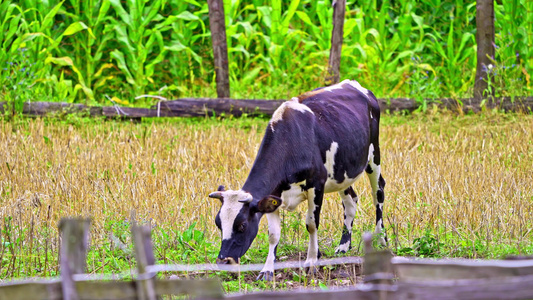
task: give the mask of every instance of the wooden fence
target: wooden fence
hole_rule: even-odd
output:
[[[60,223],[61,238],[60,257],[61,277],[56,279],[35,279],[9,282],[0,284],[0,299],[20,300],[25,299],[115,299],[157,299],[164,295],[188,295],[194,298],[205,299],[218,299],[223,298],[239,300],[280,299],[309,300],[354,299],[527,299],[533,299],[533,259],[492,261],[457,259],[435,260],[394,257],[390,251],[373,251],[371,244],[371,234],[365,234],[364,239],[366,253],[363,259],[355,257],[344,257],[319,261],[321,265],[344,264],[349,263],[362,265],[364,281],[349,288],[326,290],[312,290],[308,289],[271,292],[257,292],[240,295],[225,295],[219,282],[214,279],[161,279],[156,277],[158,271],[222,270],[240,272],[261,270],[261,265],[226,266],[204,265],[157,265],[153,253],[149,226],[138,226],[134,221],[131,225],[137,263],[137,274],[133,280],[116,280],[104,279],[83,273],[88,242],[89,219],[63,219]],[[300,262],[285,262],[274,265],[276,270],[302,266]]]
[[[51,102],[25,102],[22,113],[27,116],[60,116],[68,114],[78,114],[95,117],[118,117],[128,119],[139,119],[145,117],[195,117],[228,115],[241,116],[245,114],[250,116],[263,115],[271,115],[285,100],[235,99],[219,98],[215,99],[203,98],[184,98],[176,100],[161,101],[149,108],[136,108],[115,106],[101,107],[95,107],[82,104]],[[505,97],[503,98],[493,98],[482,100],[474,98],[456,99],[449,98],[437,99],[428,99],[426,104],[430,107],[434,105],[455,112],[478,112],[484,109],[498,109],[506,111],[533,113],[533,97]],[[403,98],[392,98],[390,99],[378,99],[383,112],[387,111],[392,112],[400,111],[411,112],[420,108],[421,104],[413,99]],[[4,113],[5,103],[0,102],[0,113]]]

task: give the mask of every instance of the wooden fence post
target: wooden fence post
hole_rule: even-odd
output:
[[[137,282],[138,299],[143,300],[155,300],[156,296],[154,280],[156,273],[146,273],[146,267],[155,264],[155,257],[154,257],[151,239],[151,229],[150,225],[145,225],[141,226],[137,225],[134,212],[132,210],[131,216],[132,232],[137,264],[138,275]]]
[[[88,243],[88,238],[90,223],[90,219],[80,219],[62,218],[59,224],[59,228],[61,236],[60,257],[61,281],[62,292],[64,300],[75,300],[79,299],[78,294],[75,287],[75,283],[72,275],[84,273],[86,266],[86,259]]]
[[[494,60],[495,49],[494,44],[495,33],[494,28],[494,0],[476,0],[476,24],[477,30],[476,34],[477,52],[477,59],[476,74],[474,90],[474,98],[485,98],[494,94],[494,86],[490,84],[489,76],[491,76],[492,63],[491,59]]]
[[[230,94],[228,60],[227,45],[225,25],[224,8],[223,0],[208,0],[209,18],[212,42],[214,58],[214,63],[216,76],[217,98],[229,98]]]
[[[389,289],[383,288],[383,286],[388,286],[391,284],[394,277],[391,262],[392,254],[389,250],[374,251],[372,245],[372,233],[366,232],[363,236],[364,245],[365,251],[363,268],[364,282],[374,284],[378,287],[373,291],[375,291],[377,299],[383,300],[388,298]]]
[[[333,3],[334,8],[333,19],[333,28],[332,33],[330,53],[328,65],[328,74],[325,81],[325,85],[331,85],[339,82],[340,74],[340,66],[341,54],[343,39],[343,31],[344,21],[346,6],[346,0],[334,0]]]

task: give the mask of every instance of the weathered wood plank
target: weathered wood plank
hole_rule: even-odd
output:
[[[399,282],[397,293],[391,299],[427,299],[438,300],[445,299],[456,300],[495,299],[533,299],[533,275],[528,276],[496,278],[491,279],[463,280],[437,280],[429,282]]]
[[[344,300],[348,299],[367,300],[378,300],[378,291],[383,291],[388,299],[395,299],[394,295],[396,287],[387,285],[360,284],[360,287],[346,289],[332,290],[327,291],[321,290],[307,290],[289,291],[267,292],[252,293],[241,295],[231,295],[224,298],[232,300],[261,300],[276,299],[299,300]]]
[[[153,252],[151,240],[151,229],[149,225],[139,226],[137,225],[134,211],[132,211],[131,216],[132,224],[131,228],[134,244],[136,256],[138,276],[137,281],[137,285],[138,299],[143,300],[156,300],[156,294],[154,286],[155,273],[151,272],[146,272],[146,266],[155,264],[155,258]]]
[[[137,299],[137,285],[135,281],[81,280],[75,282],[75,286],[78,293],[79,299],[104,300],[118,300]],[[0,284],[0,299],[22,300],[23,299],[62,300],[61,282],[58,278],[53,280],[23,281],[11,282]],[[218,281],[214,279],[198,280],[156,280],[154,285],[157,296],[168,295],[189,295],[197,297],[210,298],[222,298],[224,294]]]
[[[179,116],[207,116],[226,114],[230,114],[236,116],[240,116],[244,114],[253,115],[259,115],[261,114],[270,115],[286,100],[256,100],[234,99],[224,99],[194,98],[184,98],[176,100],[161,102],[161,113],[165,112],[172,113]],[[156,108],[156,106],[152,106],[152,110]]]
[[[222,271],[237,272],[260,271],[264,268],[264,264],[254,264],[232,265],[201,264],[194,265],[174,264],[167,265],[162,264],[147,266],[147,271],[152,272],[184,272],[207,271]],[[319,267],[322,266],[346,266],[350,265],[359,268],[363,261],[362,257],[336,257],[338,258],[322,259],[318,260],[315,266]],[[293,269],[298,269],[306,267],[304,261],[287,261],[283,262],[276,262],[274,265],[274,270]]]
[[[482,110],[483,108],[490,109],[498,108],[507,112],[511,111],[518,112],[527,112],[531,113],[533,110],[533,97],[504,97],[502,98],[493,98],[484,100],[473,98],[454,99],[450,98],[434,99],[427,99],[427,105],[431,106],[435,105],[440,108],[445,108],[451,111],[461,111],[466,113],[471,111],[478,112]],[[389,99],[378,99],[382,111],[388,111],[392,112],[399,111],[406,111],[411,112],[420,108],[420,104],[413,99],[401,98],[393,98]]]
[[[474,261],[470,260],[419,260],[411,260],[403,258],[402,259],[394,258],[392,262],[400,281],[414,281],[421,282],[426,281],[456,279],[472,279],[493,278],[523,276],[533,275],[533,260]]]
[[[156,104],[150,108],[112,107],[87,107],[81,104],[61,103],[35,102],[25,104],[23,113],[30,116],[42,116],[49,114],[87,113],[91,116],[117,117],[135,119],[146,117],[200,117],[224,114],[228,115],[241,116],[245,114],[252,116],[261,115],[270,115],[286,100],[231,99],[183,98],[181,99],[161,102],[159,111]],[[481,100],[473,98],[459,99],[444,98],[440,99],[427,99],[427,106],[435,106],[457,112],[480,112],[483,108],[490,109],[497,108],[507,112],[512,111],[533,112],[533,97],[506,97]],[[378,99],[383,112],[393,112],[402,111],[411,112],[419,109],[420,105],[416,100],[404,98],[393,98],[389,99]],[[3,103],[0,102],[0,113],[3,113]]]
[[[137,286],[136,282],[130,281],[82,281],[80,282],[76,282],[76,288],[80,297],[80,300],[139,300],[137,292]]]
[[[195,280],[178,280],[164,279],[160,279],[155,281],[155,287],[158,296],[163,295],[182,295],[180,294],[190,295],[195,297],[208,298],[223,298],[224,294],[222,287],[219,281],[215,279]]]
[[[89,219],[82,219],[62,218],[59,224],[59,228],[61,233],[60,260],[61,274],[61,283],[64,300],[78,300],[79,297],[74,284],[73,275],[76,274],[84,273],[86,265],[86,259],[90,221]]]
[[[62,289],[60,280],[29,280],[27,281],[9,282],[0,284],[0,299],[5,299],[20,300],[24,299],[47,300],[58,300],[63,299],[62,294]]]

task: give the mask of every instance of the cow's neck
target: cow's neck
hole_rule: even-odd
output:
[[[255,163],[242,189],[247,192],[252,193],[253,198],[259,200],[266,196],[271,195],[280,196],[281,192],[282,191],[278,191],[281,183],[279,177],[279,173],[274,172],[271,170],[260,170],[263,168],[256,166]]]

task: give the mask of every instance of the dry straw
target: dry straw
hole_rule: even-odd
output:
[[[183,122],[129,124],[110,122],[76,126],[35,119],[13,128],[9,122],[0,122],[0,221],[3,244],[0,255],[4,261],[0,272],[5,276],[23,276],[40,267],[42,277],[57,271],[57,225],[60,218],[66,216],[85,216],[93,218],[91,237],[94,247],[109,240],[109,229],[105,225],[126,220],[131,209],[136,209],[138,218],[166,230],[184,231],[194,222],[198,222],[196,228],[205,232],[208,240],[219,243],[219,234],[213,222],[220,203],[206,197],[221,184],[234,189],[241,187],[251,167],[267,122],[258,122],[250,128],[212,123],[200,126]],[[383,174],[387,182],[386,188],[385,217],[389,233],[398,235],[391,240],[392,246],[408,246],[427,229],[443,243],[451,239],[458,255],[463,255],[459,248],[479,239],[486,246],[502,244],[522,252],[524,247],[532,248],[533,168],[533,117],[525,115],[506,115],[487,113],[480,116],[455,116],[444,114],[433,114],[406,118],[384,116],[381,132]],[[338,243],[343,216],[342,206],[337,195],[331,194],[326,199],[319,236],[322,247]],[[357,233],[372,228],[374,217],[367,178],[355,184],[360,203],[354,229]],[[305,245],[306,235],[301,211],[283,215],[286,225],[282,243]],[[476,256],[476,248],[472,247],[471,256]],[[356,249],[360,237],[354,236]],[[175,241],[168,242],[170,248]]]

